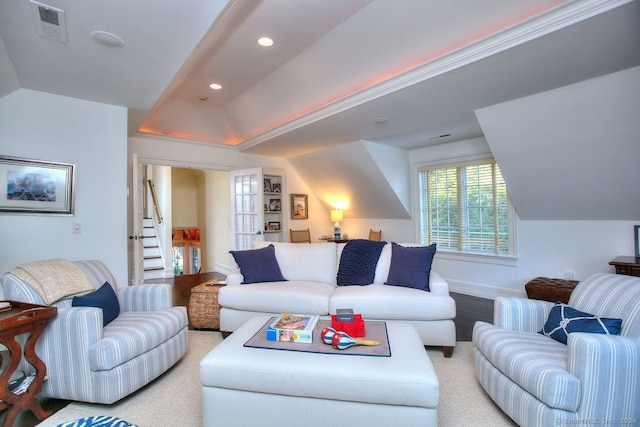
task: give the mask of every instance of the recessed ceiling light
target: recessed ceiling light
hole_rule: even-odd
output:
[[[375,118],[373,121],[378,124],[388,123],[389,119],[385,117],[378,117],[380,118]]]
[[[102,31],[94,31],[89,34],[94,40],[104,45],[111,47],[121,47],[125,44],[122,39],[116,35],[108,32]]]
[[[268,47],[273,45],[274,43],[274,42],[271,38],[264,36],[266,37],[260,37],[258,40],[258,44],[264,47]]]
[[[213,83],[209,85],[210,88],[215,90],[219,90],[222,89],[222,85],[221,85],[217,83]]]

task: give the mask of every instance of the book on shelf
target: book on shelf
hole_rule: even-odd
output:
[[[319,319],[319,315],[309,315],[282,313],[279,317],[275,319],[267,329],[267,340],[274,341],[284,341],[300,343],[312,343],[313,339],[313,335]]]

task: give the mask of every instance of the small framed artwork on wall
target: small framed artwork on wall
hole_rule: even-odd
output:
[[[291,219],[308,219],[308,196],[305,194],[291,194]]]
[[[67,163],[57,163],[46,161],[25,159],[0,156],[0,188],[4,188],[0,193],[0,212],[13,213],[54,214],[73,215],[73,202],[75,174],[75,165]]]
[[[640,257],[640,225],[636,225],[634,226],[635,246],[635,257]]]

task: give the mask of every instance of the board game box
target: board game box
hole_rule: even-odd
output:
[[[319,317],[318,315],[308,315],[283,313],[279,318],[275,319],[267,329],[267,340],[274,341],[284,341],[300,343],[313,343],[313,335],[316,328]]]

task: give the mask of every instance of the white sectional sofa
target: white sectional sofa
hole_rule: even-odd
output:
[[[428,291],[402,286],[386,285],[392,261],[392,243],[385,244],[375,267],[375,276],[372,283],[366,285],[338,286],[337,277],[341,255],[346,243],[323,243],[299,244],[278,242],[256,242],[253,248],[260,249],[274,244],[276,261],[285,280],[244,284],[245,279],[240,271],[227,275],[227,286],[220,288],[218,301],[221,306],[220,315],[220,330],[224,333],[233,332],[252,317],[266,314],[277,315],[283,312],[313,314],[328,317],[336,312],[336,308],[350,308],[367,320],[384,320],[411,324],[418,331],[424,346],[442,346],[445,357],[450,357],[455,346],[456,338],[454,319],[456,314],[455,302],[449,295],[448,284],[436,272],[430,271]]]

